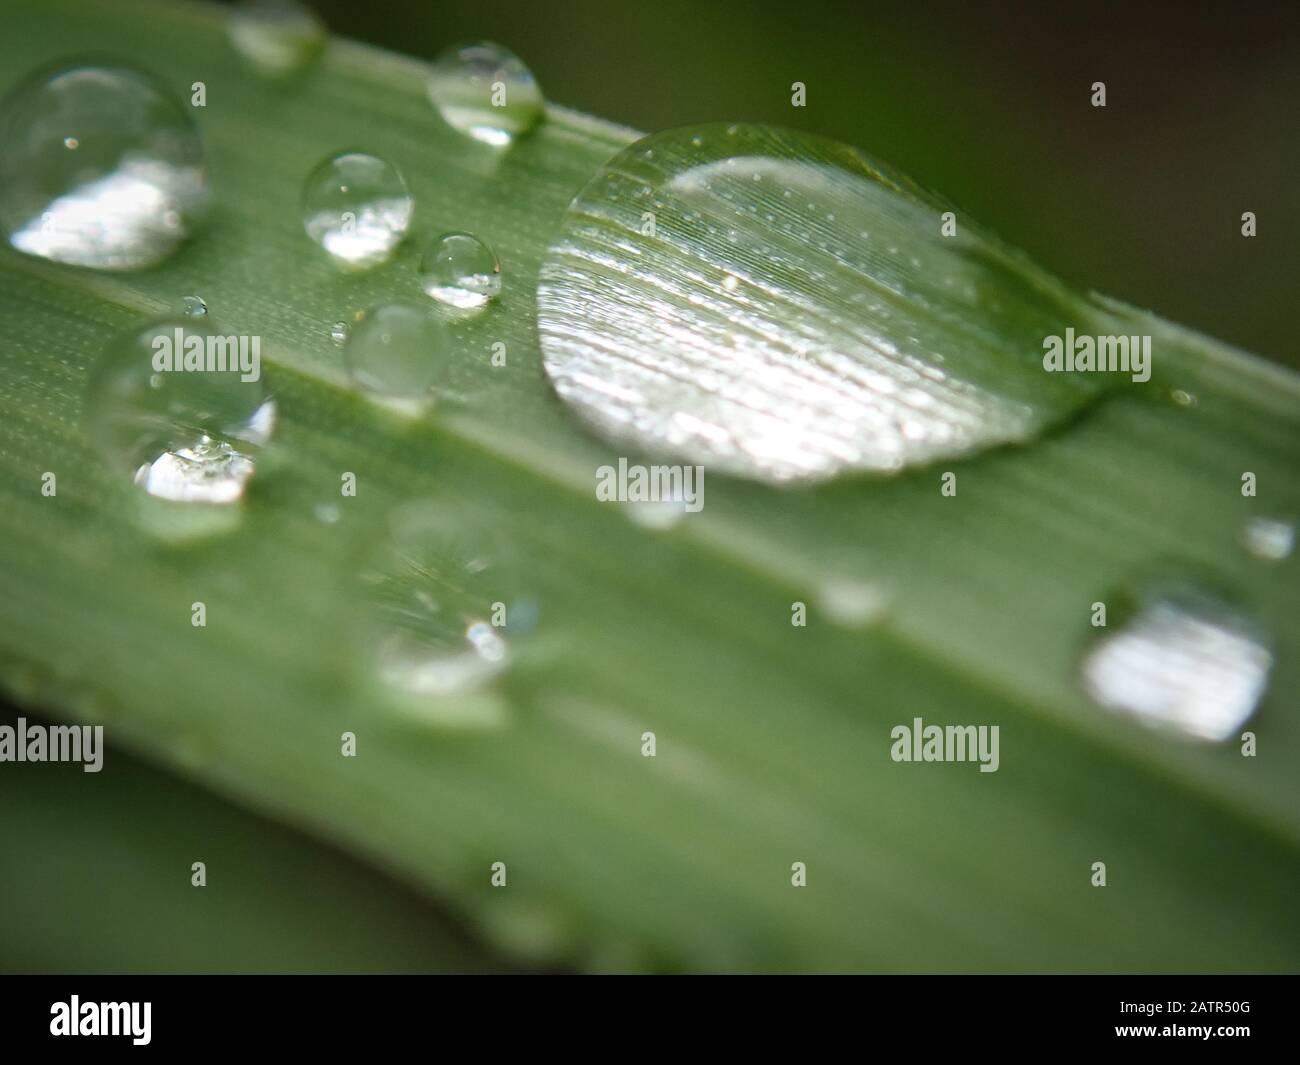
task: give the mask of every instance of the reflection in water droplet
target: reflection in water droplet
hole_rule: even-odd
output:
[[[0,104],[0,225],[13,248],[60,263],[110,270],[130,270],[150,265],[165,259],[194,231],[206,208],[208,191],[201,140],[188,113],[148,75],[129,66],[80,66],[39,73],[26,81]]]
[[[190,295],[182,298],[180,308],[182,316],[186,318],[203,318],[207,316],[208,310],[206,303],[201,297]]]
[[[275,405],[266,397],[260,381],[243,381],[238,369],[199,368],[216,362],[191,363],[196,368],[158,368],[154,361],[168,352],[204,354],[230,351],[206,319],[175,318],[153,323],[114,339],[91,374],[86,406],[87,434],[96,447],[155,499],[187,503],[230,504],[240,499],[255,469],[256,452],[267,442],[274,428]]]
[[[344,358],[349,373],[355,381],[375,397],[400,413],[412,416],[422,413],[433,401],[433,386],[445,368],[449,344],[445,328],[424,308],[403,304],[389,304],[368,310],[352,330],[345,343]]]
[[[400,508],[390,517],[389,536],[362,574],[365,590],[366,672],[395,706],[428,721],[454,725],[500,725],[500,708],[482,699],[465,704],[443,698],[480,689],[507,669],[511,656],[510,642],[528,627],[532,612],[530,601],[520,591],[521,576],[500,536],[453,504],[416,503]]]
[[[812,136],[757,126],[737,126],[732,134],[713,126],[652,135],[616,156],[575,199],[542,267],[538,299],[540,336],[546,369],[561,397],[604,436],[736,474],[772,481],[825,478],[846,470],[889,471],[1010,441],[1023,441],[1110,386],[1095,375],[1044,372],[1043,338],[1071,326],[1080,333],[1099,332],[1099,310],[967,223],[956,237],[944,238],[936,221],[942,206],[852,148]]]
[[[441,303],[459,310],[473,310],[482,308],[499,295],[502,285],[501,266],[492,249],[484,242],[469,233],[447,233],[432,243],[423,257],[420,269],[420,283],[426,294]]]
[[[340,320],[334,323],[330,331],[331,338],[336,345],[343,345],[347,340],[350,334],[350,325],[345,321]]]
[[[532,129],[541,119],[543,112],[543,96],[531,72],[516,55],[500,45],[484,42],[456,46],[440,54],[432,64],[428,84],[428,96],[441,117],[449,126],[482,142],[497,147],[506,146],[516,137]]]
[[[1289,557],[1293,550],[1295,539],[1295,528],[1292,522],[1271,518],[1257,517],[1249,520],[1244,527],[1242,538],[1246,547],[1254,556],[1267,561],[1279,561]]]
[[[1128,621],[1099,637],[1083,662],[1083,683],[1090,697],[1103,706],[1135,716],[1145,724],[1201,739],[1222,740],[1231,737],[1250,717],[1266,689],[1273,660],[1261,629],[1250,618],[1212,597],[1185,587],[1151,591]]]
[[[392,164],[375,156],[351,150],[325,159],[307,176],[302,193],[303,224],[306,231],[339,265],[349,269],[365,269],[388,260],[408,229],[415,205],[404,179]]]
[[[302,68],[319,56],[327,40],[326,27],[312,10],[296,0],[239,0],[230,13],[228,27],[230,41],[237,51],[263,73],[273,76],[285,75]]]

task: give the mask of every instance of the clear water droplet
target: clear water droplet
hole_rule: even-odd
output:
[[[233,47],[258,70],[273,77],[283,76],[305,67],[319,56],[327,40],[326,27],[312,10],[296,0],[240,0],[229,13],[228,34]]]
[[[532,73],[515,54],[497,43],[481,42],[455,46],[441,53],[433,62],[427,86],[430,100],[444,121],[453,128],[489,145],[503,147],[538,124],[543,114],[543,97]]]
[[[349,151],[326,158],[307,176],[302,193],[303,224],[307,234],[341,266],[352,269],[365,269],[387,261],[406,233],[413,213],[414,203],[404,179],[394,166],[381,158],[361,152]]]
[[[422,501],[399,508],[390,517],[388,535],[362,574],[365,597],[364,615],[366,671],[393,705],[431,722],[456,725],[500,724],[499,709],[484,711],[492,702],[472,702],[468,718],[463,718],[459,700],[445,704],[443,697],[481,689],[509,667],[512,643],[531,617],[528,599],[520,593],[521,575],[506,544],[493,528],[473,518],[455,504]]]
[[[87,435],[105,457],[133,479],[151,498],[180,503],[233,504],[243,496],[247,482],[254,475],[257,453],[268,442],[275,424],[275,405],[266,396],[260,380],[243,380],[238,369],[201,368],[218,365],[215,361],[193,362],[194,368],[158,368],[154,361],[165,348],[179,352],[217,352],[219,346],[210,339],[220,336],[206,319],[177,318],[152,323],[113,339],[92,372],[87,394],[86,413]]]
[[[425,293],[442,304],[461,310],[476,310],[484,307],[499,295],[502,285],[501,266],[492,249],[480,239],[467,233],[454,232],[442,235],[430,245],[421,261],[420,282]]]
[[[39,72],[19,86],[0,105],[0,227],[16,250],[57,262],[106,270],[131,270],[167,259],[196,228],[206,209],[209,191],[201,141],[189,114],[150,75],[125,65],[67,67]]]
[[[331,328],[330,333],[331,338],[334,343],[341,346],[347,341],[351,331],[351,326],[345,321],[341,320],[334,323]]]
[[[357,383],[374,396],[400,412],[413,415],[422,412],[433,400],[432,389],[445,368],[450,344],[445,328],[424,308],[396,302],[367,310],[347,336],[344,348],[344,359],[348,372]]]
[[[201,297],[190,295],[182,298],[180,305],[180,311],[183,317],[193,319],[200,319],[206,317],[208,313],[207,305]]]
[[[1190,586],[1158,586],[1143,592],[1131,616],[1112,629],[1104,629],[1085,657],[1082,672],[1086,692],[1098,704],[1135,717],[1145,724],[1197,739],[1223,740],[1232,736],[1250,718],[1267,687],[1273,659],[1263,630],[1252,618],[1223,601]]]
[[[934,222],[942,205],[853,148],[810,135],[753,125],[679,130],[653,135],[619,154],[576,196],[542,265],[538,298],[540,338],[546,370],[561,398],[607,439],[769,482],[823,479],[848,470],[888,471],[1032,437],[1111,386],[1097,375],[1044,372],[1042,339],[1071,325],[1078,333],[1110,333],[1093,306],[970,224],[955,238],[943,238]],[[654,194],[654,227],[644,222],[646,188]]]
[[[1242,535],[1243,543],[1251,554],[1266,561],[1280,561],[1290,556],[1294,548],[1295,538],[1295,526],[1292,522],[1275,518],[1263,517],[1250,518],[1244,527]]]

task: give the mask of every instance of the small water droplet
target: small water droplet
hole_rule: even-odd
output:
[[[350,334],[351,326],[345,321],[341,320],[336,322],[331,326],[330,333],[331,338],[334,343],[341,346],[346,342]]]
[[[239,500],[255,470],[256,453],[268,442],[275,424],[275,405],[266,396],[260,380],[243,380],[239,369],[217,369],[213,355],[229,350],[206,319],[177,318],[144,325],[113,340],[92,372],[86,403],[87,435],[105,457],[131,476],[144,492],[155,499],[181,503],[230,504]],[[165,352],[178,352],[176,364],[158,366],[154,363]],[[188,357],[194,360],[186,370],[178,359]]]
[[[1192,407],[1196,406],[1197,402],[1196,396],[1182,389],[1173,389],[1170,394],[1172,401],[1179,406],[1186,407]]]
[[[399,709],[405,709],[426,720],[459,725],[500,724],[495,712],[490,720],[450,718],[441,721],[440,714],[460,714],[455,705],[443,706],[439,698],[482,688],[511,664],[511,642],[531,615],[528,599],[520,594],[520,575],[504,542],[491,527],[472,518],[454,504],[423,501],[401,507],[390,516],[389,532],[363,573],[366,671]],[[489,703],[469,704],[481,708]]]
[[[887,590],[878,584],[847,578],[827,582],[820,588],[817,597],[817,605],[832,622],[847,628],[861,628],[874,624],[884,617],[892,598]]]
[[[415,205],[404,179],[394,166],[381,158],[361,152],[349,151],[326,158],[307,176],[302,193],[303,224],[307,234],[341,266],[356,269],[368,268],[388,260],[408,229]]]
[[[498,296],[502,286],[501,265],[490,247],[475,236],[466,233],[454,232],[441,236],[429,246],[421,262],[420,283],[426,294],[443,304],[461,310],[481,309]]]
[[[193,319],[200,319],[206,317],[208,313],[207,305],[201,297],[190,295],[182,298],[180,305],[180,310],[183,317]]]
[[[1254,556],[1267,561],[1279,561],[1289,557],[1293,550],[1295,541],[1295,530],[1294,523],[1280,519],[1264,517],[1256,517],[1249,520],[1244,527],[1242,537],[1244,545]]]
[[[560,397],[607,439],[734,474],[772,481],[823,479],[853,469],[884,473],[1013,441],[1025,442],[1115,384],[1096,375],[1043,372],[1043,339],[1071,325],[1078,333],[1111,333],[1090,303],[969,224],[960,242],[943,239],[933,224],[939,204],[855,149],[818,137],[757,125],[677,130],[651,136],[619,154],[576,196],[542,265],[538,295],[538,325],[545,369]],[[642,233],[644,189],[653,191],[658,225],[654,237]]]
[[[1266,688],[1273,660],[1261,627],[1251,618],[1217,598],[1189,586],[1159,586],[1143,592],[1132,615],[1112,630],[1105,629],[1085,657],[1082,669],[1084,685],[1091,699],[1104,706],[1136,717],[1145,724],[1202,740],[1224,740],[1234,735],[1253,713]]]
[[[236,50],[263,73],[277,77],[299,70],[315,60],[323,49],[327,39],[326,27],[312,10],[296,0],[240,0],[230,12],[228,24],[229,39]]]
[[[200,138],[188,113],[150,75],[125,65],[73,67],[42,71],[25,81],[0,104],[0,227],[16,250],[58,262],[107,270],[131,270],[166,259],[197,226],[208,204],[208,187]]]
[[[530,131],[540,120],[543,113],[543,96],[531,72],[515,54],[497,43],[481,42],[455,46],[441,53],[433,62],[427,86],[429,98],[444,121],[453,128],[493,147],[505,147],[516,137]]]
[[[341,512],[338,505],[330,503],[319,503],[313,509],[313,513],[317,520],[324,524],[334,524],[338,522],[341,516]]]
[[[366,312],[347,336],[344,348],[344,359],[348,372],[359,385],[400,412],[412,415],[421,413],[433,400],[432,388],[445,368],[449,343],[444,326],[432,317],[427,309],[406,304],[396,303],[373,308]]]

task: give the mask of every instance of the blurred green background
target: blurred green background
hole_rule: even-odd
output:
[[[515,0],[367,0],[319,0],[314,5],[334,32],[425,58],[462,39],[488,38],[512,47],[531,66],[549,99],[647,131],[714,120],[762,120],[813,131],[856,144],[940,193],[1070,282],[1126,300],[1279,361],[1300,366],[1291,311],[1297,289],[1300,200],[1294,189],[1300,166],[1300,23],[1294,4],[1025,4],[836,2],[567,0],[556,4]],[[1246,210],[1258,215],[1258,236],[1244,239],[1239,216]],[[1091,107],[1091,84],[1106,82],[1107,107]],[[807,107],[790,106],[793,81],[807,85]]]

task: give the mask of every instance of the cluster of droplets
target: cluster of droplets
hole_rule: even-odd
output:
[[[0,231],[12,248],[63,264],[106,270],[132,270],[152,266],[174,254],[202,223],[210,196],[202,143],[189,109],[150,75],[126,64],[65,66],[38,72],[11,93],[0,108]],[[87,408],[94,433],[108,433],[110,457],[125,459],[136,484],[152,499],[225,506],[241,499],[273,422],[260,383],[222,372],[153,369],[146,341],[176,326],[181,344],[216,337],[201,295],[181,299],[174,318],[152,323],[109,345],[91,385]],[[354,382],[384,402],[411,413],[423,410],[449,355],[447,318],[480,312],[500,295],[502,284],[500,260],[476,235],[455,231],[430,239],[418,264],[418,287],[432,304],[394,303],[372,307],[329,329]],[[350,271],[366,270],[389,262],[410,231],[415,204],[406,180],[392,162],[367,152],[345,150],[323,160],[306,177],[301,194],[303,229],[334,263]],[[459,134],[503,148],[536,125],[542,114],[541,95],[529,70],[510,51],[488,43],[450,48],[429,67],[428,93],[441,119]],[[240,0],[229,15],[228,34],[234,49],[260,73],[277,78],[305,70],[323,51],[328,37],[319,18],[298,0]]]
[[[392,409],[412,414],[425,410],[432,401],[431,388],[443,371],[449,344],[449,320],[483,311],[502,293],[502,263],[489,245],[474,234],[453,230],[428,241],[418,264],[418,288],[434,302],[428,311],[400,301],[371,307],[330,327],[331,340],[343,348],[345,369],[359,386]],[[407,235],[416,206],[406,181],[395,165],[370,153],[348,150],[325,159],[309,174],[302,193],[303,223],[307,233],[342,269],[365,270],[390,261]],[[500,149],[535,126],[543,114],[541,96],[532,75],[518,58],[502,47],[484,43],[451,48],[432,63],[428,86],[430,99],[449,128]]]
[[[1051,380],[989,338],[1037,339],[1064,317],[1087,323],[1090,311],[1052,281],[969,226],[953,241],[930,236],[936,203],[859,152],[818,138],[755,126],[712,126],[647,137],[609,162],[574,201],[541,270],[538,323],[545,368],[561,398],[602,436],[761,481],[819,480],[854,470],[889,471],[1027,438],[1092,399],[1092,383],[1068,376]],[[61,68],[29,78],[0,107],[0,232],[20,252],[75,266],[118,271],[152,266],[173,254],[203,221],[209,194],[201,141],[189,113],[147,74],[126,65]],[[275,426],[275,406],[259,380],[215,359],[227,346],[202,297],[191,294],[173,314],[114,339],[92,376],[86,414],[92,436],[169,528],[207,532],[241,500]],[[487,535],[426,509],[397,515],[382,558],[368,571],[374,675],[392,699],[427,710],[429,699],[489,682],[505,668],[511,650],[494,612],[506,609],[501,548]],[[1222,740],[1250,716],[1266,687],[1272,659],[1258,626],[1220,602],[1182,590],[1152,596],[1120,627],[1096,642],[1083,662],[1083,685],[1096,703],[1189,736]],[[451,319],[485,309],[502,291],[501,261],[483,239],[454,230],[429,241],[418,263],[418,288],[434,303],[391,302],[368,308],[328,328],[351,378],[369,394],[405,413],[425,410],[447,362]],[[333,153],[307,174],[301,195],[303,228],[333,262],[350,272],[390,263],[411,231],[416,202],[400,169],[381,156],[355,150]],[[446,127],[494,150],[507,147],[538,125],[545,109],[537,83],[517,55],[481,42],[448,49],[429,68],[428,97]],[[327,39],[321,22],[297,0],[242,0],[229,17],[231,43],[257,70],[277,78],[301,71],[322,53]],[[1276,563],[1293,552],[1294,524],[1267,516],[1246,524],[1242,542],[1255,558]],[[857,626],[883,609],[877,590],[825,597],[834,618]],[[637,519],[660,527],[679,521],[683,501],[672,498]],[[318,521],[338,521],[338,507],[320,506]]]

